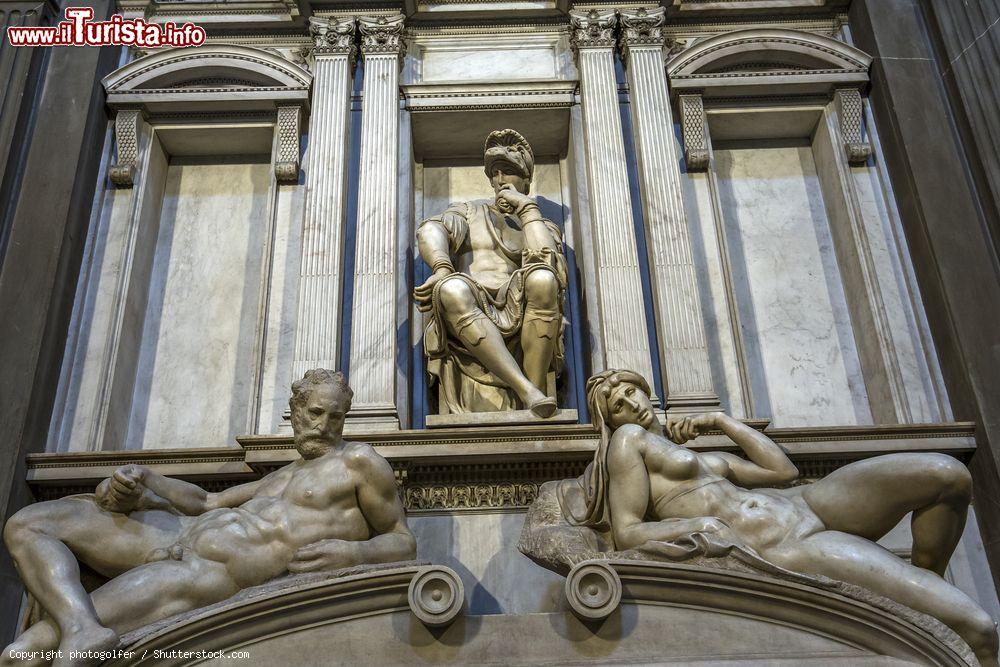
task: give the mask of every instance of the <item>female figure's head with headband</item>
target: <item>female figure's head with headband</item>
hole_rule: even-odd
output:
[[[592,463],[585,472],[584,487],[586,498],[586,511],[580,516],[568,509],[566,518],[573,524],[605,530],[609,527],[609,511],[607,499],[607,454],[612,435],[617,428],[625,424],[637,424],[648,430],[662,435],[662,429],[654,413],[648,382],[639,374],[629,370],[611,369],[596,374],[588,380],[586,388],[588,407],[592,421],[599,434],[599,444]]]

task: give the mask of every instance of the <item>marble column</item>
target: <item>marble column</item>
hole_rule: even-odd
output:
[[[351,413],[351,419],[369,422],[372,428],[400,428],[396,403],[396,309],[398,196],[399,74],[402,45],[403,15],[392,17],[362,18],[358,19],[364,62],[364,81],[353,303],[350,354],[350,375],[355,392]]]
[[[642,284],[632,213],[614,62],[616,14],[614,10],[574,11],[570,12],[573,40],[580,76],[587,183],[592,224],[599,302],[590,306],[598,308],[605,348],[604,355],[608,368],[628,368],[640,373],[654,387],[653,372],[643,299]]]
[[[313,91],[309,133],[309,155],[306,176],[306,211],[303,232],[297,322],[292,378],[299,379],[310,368],[336,368],[341,329],[343,252],[346,202],[346,164],[348,148],[348,122],[352,73],[356,51],[354,42],[355,22],[353,18],[331,19],[312,17],[310,21],[310,32],[314,41]]]
[[[672,411],[698,411],[719,406],[719,399],[713,387],[706,338],[688,226],[683,206],[678,158],[675,151],[674,126],[663,63],[663,36],[664,8],[622,10],[620,44],[627,69],[645,226],[650,248],[650,273],[667,408]]]

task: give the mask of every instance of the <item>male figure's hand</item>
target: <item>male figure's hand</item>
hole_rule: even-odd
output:
[[[359,559],[357,551],[357,542],[335,539],[329,539],[313,543],[300,548],[295,553],[292,560],[288,566],[288,571],[294,574],[309,572],[330,571],[355,565],[359,563]]]
[[[105,480],[97,487],[96,494],[97,503],[104,509],[112,512],[125,513],[133,511],[142,497],[144,488],[143,482],[146,472],[144,467],[132,464],[119,467],[111,477]]]
[[[510,183],[502,185],[496,194],[498,206],[501,202],[505,202],[510,209],[516,215],[520,216],[526,206],[535,204],[534,200],[529,196],[520,192],[513,187]]]
[[[414,288],[413,295],[416,303],[420,312],[429,312],[432,307],[432,297],[434,286],[439,281],[453,273],[453,270],[447,267],[441,267],[434,272],[424,283]]]

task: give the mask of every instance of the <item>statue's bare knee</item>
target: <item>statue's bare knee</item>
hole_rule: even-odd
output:
[[[560,288],[558,279],[552,271],[547,269],[536,269],[527,275],[525,279],[525,295],[529,306],[537,308],[550,309],[557,307]]]
[[[927,476],[939,487],[942,501],[960,505],[966,505],[971,502],[973,484],[971,474],[964,464],[953,457],[945,454],[934,453],[925,455],[927,460],[924,469]]]
[[[472,290],[465,281],[455,278],[446,279],[440,285],[438,294],[440,302],[446,313],[454,315],[460,315],[479,308]]]
[[[16,553],[22,547],[26,545],[28,540],[39,533],[49,534],[50,517],[45,510],[46,502],[34,505],[30,505],[18,511],[6,523],[3,531],[4,541],[11,553]]]

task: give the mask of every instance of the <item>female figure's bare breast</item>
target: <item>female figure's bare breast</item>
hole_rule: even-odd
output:
[[[736,539],[760,552],[824,528],[805,502],[770,489],[748,490],[735,485],[720,474],[725,472],[725,463],[680,447],[664,446],[652,439],[644,454],[650,485],[650,510],[655,520],[678,518],[716,517],[731,528]]]

